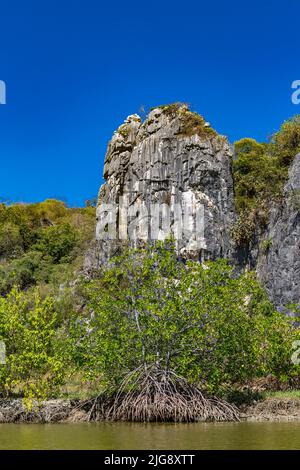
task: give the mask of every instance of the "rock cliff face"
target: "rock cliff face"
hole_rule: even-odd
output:
[[[268,230],[262,244],[266,247],[259,256],[257,262],[257,272],[259,277],[262,281],[275,304],[279,306],[283,306],[291,303],[300,305],[300,153],[295,159],[289,171],[289,179],[284,190],[284,198],[280,207],[272,209]]]
[[[204,119],[182,106],[171,106],[153,109],[143,124],[137,115],[129,116],[114,134],[109,144],[105,160],[104,175],[106,182],[100,189],[97,216],[98,263],[115,253],[124,244],[135,246],[151,240],[163,239],[171,235],[175,237],[179,256],[202,260],[220,257],[232,257],[232,247],[230,231],[235,219],[232,175],[231,168],[231,149],[224,137],[218,136]]]
[[[118,252],[125,245],[137,246],[152,240],[161,240],[171,235],[175,237],[179,257],[196,259],[200,261],[222,257],[229,258],[244,270],[244,264],[232,240],[232,228],[236,219],[231,161],[232,155],[231,148],[226,139],[218,134],[198,115],[189,111],[185,106],[172,105],[153,109],[143,123],[138,115],[130,115],[114,134],[108,146],[104,169],[105,184],[100,188],[97,210],[96,244],[87,258],[87,267],[96,267]],[[280,207],[271,208],[270,222],[266,232],[259,234],[255,244],[255,250],[251,249],[245,255],[255,269],[273,301],[280,307],[289,303],[300,304],[300,154],[292,165],[284,192],[284,198]]]

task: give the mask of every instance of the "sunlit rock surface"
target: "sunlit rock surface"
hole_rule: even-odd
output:
[[[233,256],[230,232],[235,219],[232,173],[231,168],[231,149],[226,139],[216,134],[205,120],[183,106],[153,109],[144,122],[136,115],[129,116],[114,134],[109,144],[105,159],[104,176],[106,183],[100,188],[97,212],[97,233],[96,262],[100,263],[117,252],[122,245],[127,244],[134,246],[153,240],[174,236],[179,256],[202,260]],[[113,223],[107,219],[110,211]],[[116,229],[115,234],[112,228],[115,224]]]

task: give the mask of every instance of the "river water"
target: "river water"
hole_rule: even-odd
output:
[[[64,424],[0,424],[0,449],[11,449],[15,450],[28,449],[52,450],[57,449],[76,449],[80,450],[91,449],[117,450],[136,449],[155,450],[174,449],[244,449],[300,449],[300,422],[244,422],[240,423],[208,423],[186,424],[143,424],[121,423],[101,423],[93,424],[86,423]]]

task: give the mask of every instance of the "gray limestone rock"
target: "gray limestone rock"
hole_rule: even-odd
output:
[[[174,236],[179,256],[201,260],[232,256],[232,246],[230,232],[235,219],[232,173],[231,168],[231,148],[225,138],[216,134],[204,119],[188,110],[184,105],[173,108],[157,108],[151,111],[144,122],[136,115],[129,116],[114,134],[109,144],[105,159],[104,176],[106,183],[100,188],[97,212],[96,244],[92,257],[99,264],[117,252],[124,245],[136,246],[149,241]]]
[[[290,303],[300,305],[300,154],[296,156],[289,172],[289,179],[284,190],[284,198],[280,207],[272,209],[270,221],[267,233],[261,244],[265,249],[261,251],[257,261],[257,270],[258,276],[262,281],[266,288],[271,298],[277,306],[285,306]]]

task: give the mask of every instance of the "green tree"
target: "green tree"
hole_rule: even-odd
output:
[[[296,115],[283,123],[280,128],[271,138],[268,150],[270,154],[278,159],[279,166],[287,169],[294,159],[296,155],[300,152],[300,115]]]
[[[233,162],[233,168],[235,180],[235,184],[236,202],[238,211],[245,210],[250,210],[263,203],[268,204],[273,200],[281,196],[283,177],[282,172],[278,166],[277,161],[266,153],[266,144],[260,144],[253,139],[245,138],[235,143],[235,158]]]
[[[268,373],[281,373],[275,364],[273,350],[275,344],[280,350],[285,369],[291,368],[290,355],[293,331],[286,318],[277,313],[258,284],[253,274],[249,273],[239,276],[235,275],[224,259],[202,265],[195,262],[179,263],[171,246],[157,244],[143,251],[134,250],[113,261],[110,266],[103,270],[101,277],[86,286],[92,316],[74,328],[76,341],[76,360],[90,377],[101,375],[105,385],[117,387],[124,376],[138,368],[154,364],[167,374],[171,371],[211,391],[218,391],[226,384],[245,380]],[[286,334],[286,345],[281,344],[282,336]]]
[[[14,288],[6,298],[0,298],[0,339],[6,343],[6,364],[0,365],[0,386],[3,394],[16,393],[28,399],[43,399],[55,394],[59,386],[63,383],[66,370],[66,366],[58,338],[59,325],[57,316],[55,312],[53,300],[49,298],[42,300],[37,291],[32,298]]]
[[[79,235],[76,229],[69,223],[59,225],[50,227],[40,232],[38,241],[33,247],[36,251],[40,251],[45,255],[47,255],[51,257],[54,263],[58,263],[62,261],[70,261],[72,252],[77,244],[78,243]]]
[[[8,258],[15,257],[19,255],[23,252],[23,240],[21,235],[20,228],[16,225],[8,221],[0,225],[0,258]]]

